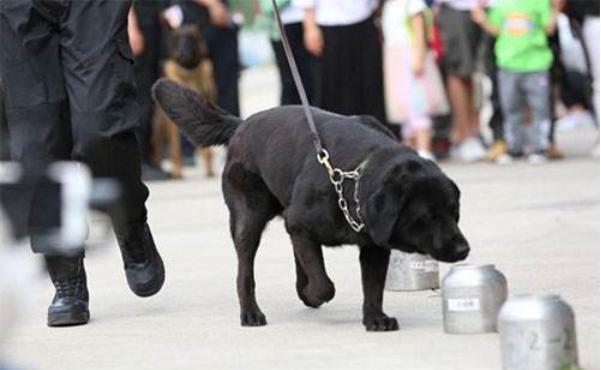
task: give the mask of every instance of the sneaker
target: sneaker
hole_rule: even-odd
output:
[[[89,320],[90,315],[88,306],[89,302],[89,295],[88,291],[85,271],[83,263],[83,257],[74,258],[60,257],[54,257],[46,256],[46,262],[49,274],[56,291],[51,304],[48,309],[47,320],[47,325],[51,327],[81,325],[86,324]]]
[[[433,161],[436,161],[436,159],[431,151],[427,150],[417,150],[418,155],[422,158],[425,159]]]
[[[129,225],[125,228],[115,228],[115,232],[123,259],[127,282],[132,292],[141,297],[147,297],[156,294],[161,288],[164,282],[165,276],[164,265],[161,257],[158,252],[147,222],[142,224],[133,224]]]
[[[508,154],[507,153],[503,153],[497,156],[496,156],[495,160],[494,160],[496,164],[503,166],[511,164],[513,162],[513,158]]]
[[[559,118],[556,122],[557,131],[561,132],[572,131],[581,128],[594,127],[596,126],[595,122],[594,117],[591,113],[585,110],[576,110],[571,112],[570,112],[560,119]]]
[[[505,141],[503,140],[496,140],[493,144],[488,150],[486,154],[486,159],[492,161],[497,161],[498,157],[502,156],[503,155],[507,153],[508,147]]]
[[[452,156],[456,159],[461,161],[470,163],[478,161],[483,159],[486,155],[485,149],[481,143],[477,138],[473,137],[463,141],[454,148]]]
[[[547,157],[545,155],[538,153],[533,153],[529,155],[527,159],[528,163],[532,165],[539,165],[544,163],[547,161]]]

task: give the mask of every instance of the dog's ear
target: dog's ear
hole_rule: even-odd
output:
[[[366,204],[365,221],[368,232],[373,240],[377,245],[384,246],[388,246],[401,211],[407,198],[407,194],[413,181],[414,175],[422,169],[421,165],[418,161],[411,159],[394,166],[379,185],[378,189],[373,192],[367,200]]]
[[[364,220],[368,232],[374,242],[379,246],[387,246],[391,237],[401,208],[402,194],[398,194],[393,185],[387,185],[377,191],[368,198],[367,203]]]
[[[453,211],[454,215],[453,215],[456,222],[459,222],[460,216],[460,212],[459,208],[460,202],[460,197],[461,193],[460,190],[453,180],[448,179],[451,185],[453,195],[451,196],[455,197],[456,207]]]

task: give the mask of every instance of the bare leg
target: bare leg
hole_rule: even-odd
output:
[[[395,318],[390,317],[385,314],[382,309],[384,285],[390,256],[390,251],[381,247],[371,246],[366,246],[360,248],[360,258],[364,298],[363,309],[363,323],[367,331],[391,331],[398,330],[398,324]]]
[[[471,79],[467,78],[463,78],[458,76],[450,75],[447,80],[450,102],[453,114],[452,131],[452,140],[458,143],[472,136],[472,131],[473,111],[473,100],[471,96]]]
[[[181,140],[179,131],[173,122],[169,121],[167,125],[167,128],[170,145],[171,154],[171,158],[173,167],[172,174],[174,178],[182,178],[182,157]]]
[[[415,147],[417,150],[430,151],[431,149],[431,140],[432,136],[431,134],[431,130],[427,129],[422,129],[424,130],[417,130],[415,133]]]
[[[206,173],[206,177],[214,177],[213,162],[213,152],[211,148],[207,147],[205,148],[201,148],[200,150],[204,160],[205,164]]]

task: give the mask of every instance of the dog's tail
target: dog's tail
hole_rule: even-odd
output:
[[[156,82],[152,88],[152,96],[162,109],[170,120],[174,122],[189,139],[197,145],[208,146],[227,144],[242,120],[203,98],[199,93],[184,87],[170,80],[163,78]]]

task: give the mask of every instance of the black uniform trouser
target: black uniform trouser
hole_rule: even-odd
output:
[[[234,115],[239,116],[239,77],[240,69],[238,53],[238,27],[220,28],[212,25],[208,25],[203,28],[203,33],[208,45],[209,55],[214,67],[214,75],[217,88],[217,101],[218,105]]]
[[[214,76],[217,89],[217,104],[230,113],[237,116],[240,116],[239,95],[239,81],[240,67],[238,53],[238,27],[217,27],[211,24],[208,24],[201,28],[209,50],[209,56],[214,68]],[[196,148],[187,139],[182,138],[182,149],[185,156],[192,156]]]
[[[139,27],[145,40],[143,53],[135,58],[134,71],[138,94],[138,102],[140,109],[140,126],[137,133],[138,140],[140,145],[141,156],[142,162],[149,162],[154,113],[154,103],[151,96],[151,88],[161,75],[160,61],[163,55],[163,39],[162,30],[160,22],[160,13],[165,9],[165,1],[157,0],[139,0],[133,5],[136,12]]]
[[[127,18],[130,2],[106,0],[85,1],[69,0],[0,0],[0,71],[6,95],[6,115],[11,159],[30,167],[58,160],[77,160],[87,164],[95,177],[112,177],[120,180],[122,188],[121,212],[113,214],[113,224],[118,227],[146,221],[145,201],[149,192],[141,181],[138,146],[134,131],[139,121],[133,70],[133,58],[127,36]],[[56,223],[56,205],[49,205],[43,188],[21,189],[2,192],[2,201],[18,233],[25,233],[35,227]],[[32,248],[37,252],[43,252],[35,243],[32,238]]]
[[[315,62],[314,58],[304,46],[304,34],[301,22],[284,25],[289,40],[292,52],[296,61],[303,84],[310,102],[313,103],[313,84],[314,78],[313,66]],[[281,90],[280,105],[290,105],[301,104],[300,98],[294,82],[281,40],[272,40],[271,42],[275,57],[280,77],[281,85]]]

